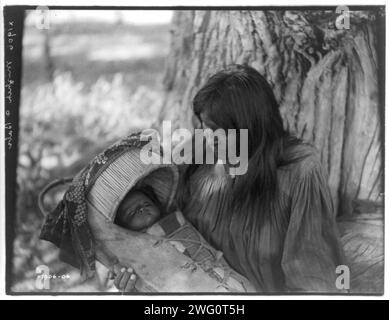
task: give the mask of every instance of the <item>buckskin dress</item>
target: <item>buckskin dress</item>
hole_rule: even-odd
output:
[[[179,186],[178,203],[187,218],[213,247],[223,252],[225,258],[232,268],[248,278],[259,292],[268,293],[297,292],[341,292],[336,286],[336,267],[345,263],[343,251],[339,239],[333,204],[327,181],[327,175],[321,164],[317,150],[309,144],[299,144],[287,152],[303,159],[277,169],[279,189],[279,196],[271,206],[269,219],[262,219],[260,209],[255,207],[251,210],[232,210],[227,201],[231,194],[230,187],[234,179],[226,174],[219,174],[213,165],[201,165],[190,177],[188,183]],[[187,167],[181,166],[181,178]]]

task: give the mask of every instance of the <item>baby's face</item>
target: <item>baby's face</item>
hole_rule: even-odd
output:
[[[141,192],[133,192],[128,194],[127,194],[120,204],[117,213],[116,218],[119,225],[126,228],[136,231],[139,231],[146,228],[150,226],[159,219],[160,215],[160,211],[153,201],[151,199]]]

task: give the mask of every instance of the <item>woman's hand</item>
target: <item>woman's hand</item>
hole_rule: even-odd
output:
[[[136,275],[134,271],[131,267],[127,268],[123,266],[117,265],[116,265],[112,271],[111,269],[111,279],[114,279],[114,284],[116,288],[122,292],[136,292],[135,284],[137,279]]]

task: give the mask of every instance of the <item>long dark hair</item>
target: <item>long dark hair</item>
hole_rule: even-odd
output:
[[[267,208],[277,195],[277,168],[297,160],[286,156],[285,150],[290,146],[302,142],[285,130],[277,102],[271,87],[263,76],[255,69],[246,65],[233,65],[213,75],[202,88],[198,91],[193,100],[193,113],[199,117],[204,115],[218,127],[224,129],[248,129],[248,170],[245,174],[234,179],[232,200],[234,204],[239,206],[261,202],[263,208]]]

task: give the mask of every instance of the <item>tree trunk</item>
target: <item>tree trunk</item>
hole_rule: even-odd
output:
[[[48,82],[52,82],[54,79],[54,66],[53,59],[51,53],[51,38],[50,31],[49,29],[45,29],[43,30],[42,30],[44,37],[44,41],[43,43],[44,47],[43,52],[44,54],[45,68],[47,79]]]
[[[321,153],[321,160],[329,174],[329,183],[338,213],[349,214],[353,212],[355,200],[360,199],[372,202],[381,201],[382,180],[381,127],[380,123],[377,46],[377,12],[351,12],[349,29],[338,30],[334,23],[338,15],[331,11],[281,11],[177,11],[173,19],[171,49],[164,81],[167,95],[159,119],[173,120],[173,127],[192,127],[191,101],[197,91],[213,73],[232,63],[246,63],[256,68],[270,83],[278,100],[285,127],[298,136],[314,144]]]

